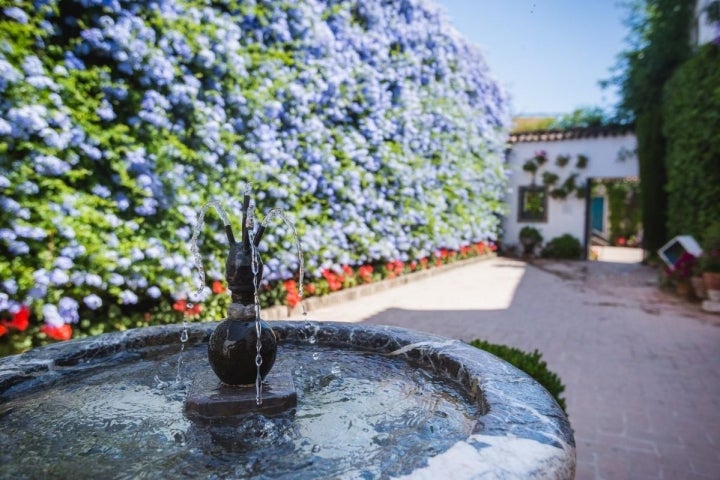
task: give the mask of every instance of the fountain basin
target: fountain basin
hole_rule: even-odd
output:
[[[364,420],[363,428],[352,438],[374,443],[371,457],[335,471],[332,464],[345,462],[344,452],[353,457],[353,446],[342,447],[324,455],[310,444],[301,464],[288,465],[276,473],[273,478],[359,477],[385,478],[409,476],[413,478],[574,478],[575,444],[568,419],[548,392],[529,376],[492,355],[458,341],[394,327],[322,322],[271,322],[280,346],[299,359],[297,369],[314,358],[321,369],[347,355],[371,363],[371,372],[377,372],[382,364],[396,362],[409,367],[395,378],[391,371],[375,387],[382,407],[383,391],[407,380],[408,372],[427,372],[443,386],[433,401],[444,402],[437,418],[406,421],[409,426],[425,430],[419,440],[392,436],[398,424],[390,422],[375,432],[372,421]],[[0,360],[0,441],[7,446],[21,441],[47,443],[48,464],[52,464],[54,441],[64,444],[83,443],[85,449],[77,457],[88,456],[99,464],[108,456],[122,457],[114,473],[127,471],[128,478],[141,472],[145,477],[164,478],[179,465],[184,473],[192,466],[199,468],[194,477],[249,477],[267,475],[267,468],[283,462],[276,458],[262,458],[262,449],[281,455],[296,439],[292,430],[305,412],[338,407],[338,424],[329,419],[309,427],[323,437],[345,428],[344,405],[363,405],[363,398],[344,398],[336,404],[317,407],[308,404],[313,392],[300,393],[296,414],[282,417],[269,427],[261,416],[251,421],[251,430],[208,432],[184,418],[176,418],[174,435],[157,435],[137,456],[147,456],[147,451],[179,448],[181,453],[166,464],[156,461],[148,465],[116,448],[106,449],[91,438],[62,438],[62,432],[70,427],[62,423],[45,425],[45,434],[23,433],[23,439],[8,427],[25,406],[35,409],[40,393],[64,388],[63,399],[88,383],[103,382],[103,376],[119,368],[141,369],[142,362],[156,362],[170,380],[174,379],[174,361],[178,356],[181,325],[169,325],[113,333],[87,339],[59,343]],[[185,355],[192,358],[193,350],[202,351],[217,323],[191,324]],[[0,476],[38,474],[37,465],[0,457]],[[124,398],[123,405],[134,401],[149,409],[158,393],[152,388],[136,387],[133,394]],[[120,437],[130,428],[107,415],[98,429]],[[318,389],[318,383],[338,381],[335,377],[323,375],[298,382]],[[118,406],[117,416],[136,415],[135,426],[142,429],[149,419]],[[445,417],[457,416],[460,427],[451,434],[440,430],[446,428]],[[269,428],[280,431],[267,446],[257,432]],[[72,471],[72,464],[63,471],[76,477],[97,476],[97,471]],[[418,459],[408,464],[396,463],[407,455],[406,448],[420,453]],[[188,389],[180,388],[170,393],[181,406]],[[109,395],[126,395],[126,388],[115,391],[108,385]],[[243,437],[239,443],[222,444],[231,436]],[[275,369],[283,368],[281,349]],[[422,387],[407,396],[419,396],[426,387]],[[261,455],[248,461],[248,451]],[[247,435],[259,437],[248,443]],[[69,401],[68,408],[81,408]],[[20,452],[22,447],[14,445],[13,451]],[[380,408],[393,409],[392,403]]]

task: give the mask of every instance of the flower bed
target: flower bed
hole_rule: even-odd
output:
[[[423,262],[437,262],[434,251],[455,251],[496,236],[506,182],[502,155],[508,122],[507,99],[490,76],[481,55],[452,29],[434,6],[421,0],[374,1],[264,0],[218,3],[213,8],[193,0],[160,0],[146,3],[115,0],[22,1],[0,10],[0,27],[5,41],[0,56],[0,352],[12,352],[57,339],[180,320],[188,312],[195,318],[220,318],[228,298],[211,287],[222,277],[226,241],[218,221],[210,217],[200,242],[210,281],[200,299],[192,296],[196,280],[188,242],[197,209],[212,198],[220,201],[234,217],[240,210],[242,183],[252,182],[260,213],[279,206],[294,220],[305,252],[311,280],[319,294],[349,282],[362,283],[376,275],[395,275]],[[273,223],[261,246],[266,270],[263,302],[293,302],[292,283],[298,265],[288,228]]]

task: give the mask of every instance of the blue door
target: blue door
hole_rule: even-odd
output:
[[[591,225],[593,230],[600,232],[604,232],[604,204],[605,200],[604,197],[595,197],[591,199]]]

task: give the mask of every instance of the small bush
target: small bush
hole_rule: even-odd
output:
[[[520,230],[519,237],[520,242],[523,246],[524,254],[530,255],[534,253],[536,247],[542,243],[543,239],[541,232],[537,229],[533,227],[529,226],[525,226]]]
[[[542,360],[542,355],[537,349],[531,353],[525,352],[519,349],[505,345],[489,343],[483,340],[476,339],[470,342],[470,345],[488,352],[506,361],[529,375],[544,387],[555,399],[561,408],[567,413],[565,401],[560,395],[564,392],[565,388],[558,375],[548,369],[546,362]]]
[[[570,234],[564,234],[564,235],[554,238],[548,242],[542,252],[542,257],[546,258],[565,259],[580,259],[582,248],[579,240]]]

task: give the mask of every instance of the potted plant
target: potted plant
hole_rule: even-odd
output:
[[[700,267],[703,274],[703,278],[709,299],[715,301],[720,301],[720,222],[715,222],[709,226],[703,237],[702,245],[703,249],[703,253],[700,258]]]
[[[533,255],[536,248],[542,243],[543,239],[542,235],[539,230],[533,227],[529,226],[525,226],[520,230],[519,237],[520,242],[523,246],[523,253],[526,255]]]
[[[684,298],[690,298],[692,290],[691,281],[690,281],[693,269],[696,262],[696,257],[685,251],[675,263],[672,269],[667,269],[672,283],[674,285],[678,295]]]

